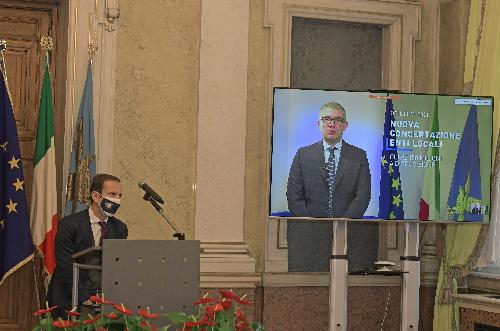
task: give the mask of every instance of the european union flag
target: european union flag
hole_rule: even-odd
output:
[[[488,212],[487,202],[481,201],[481,181],[480,168],[479,145],[477,117],[477,106],[472,104],[463,131],[455,164],[453,176],[447,203],[448,207],[448,219],[454,221],[466,221],[481,222],[484,214]]]
[[[34,247],[32,242],[25,190],[25,184],[16,125],[13,113],[13,109],[7,88],[4,73],[0,70],[0,186],[0,285],[12,273],[33,258]]]
[[[404,219],[402,186],[398,162],[398,155],[395,136],[390,136],[390,131],[394,132],[394,123],[395,119],[394,115],[392,99],[388,98],[386,104],[385,118],[383,140],[383,146],[381,160],[381,174],[380,183],[379,206],[379,212],[378,217],[382,219]]]
[[[90,63],[89,63],[82,97],[73,135],[73,142],[70,161],[70,166],[67,185],[65,215],[69,215],[87,208],[90,204],[90,185],[92,177],[96,174],[96,162],[94,132],[93,113],[93,89],[92,68]]]

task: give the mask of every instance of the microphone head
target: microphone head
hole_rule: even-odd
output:
[[[159,203],[162,204],[164,204],[164,200],[158,194],[147,184],[143,181],[139,181],[137,186],[146,192],[146,196],[150,196],[151,197]]]

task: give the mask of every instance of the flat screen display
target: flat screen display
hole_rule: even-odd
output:
[[[374,92],[315,90],[274,88],[273,107],[272,156],[270,198],[270,216],[332,217],[471,222],[488,222],[490,211],[490,183],[491,169],[493,97],[486,97]]]

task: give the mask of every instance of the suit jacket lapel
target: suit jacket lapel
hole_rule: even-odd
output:
[[[319,171],[325,183],[327,183],[326,172],[325,165],[325,161],[323,145],[322,141],[319,141],[319,142],[315,144],[314,149],[313,156],[314,160],[314,164],[316,164]]]
[[[335,193],[335,191],[338,185],[344,174],[346,169],[348,169],[350,162],[350,153],[349,146],[344,140],[342,143],[342,147],[340,156],[339,160],[339,164],[336,171],[335,176],[334,187],[333,189]]]
[[[107,223],[107,238],[110,239],[115,239],[116,237],[116,232],[115,234],[116,227],[113,225],[115,225],[114,218],[110,217],[109,216]]]
[[[88,209],[82,213],[82,216],[80,224],[81,229],[84,240],[85,245],[89,247],[91,246],[95,246],[90,220],[90,217],[88,213]]]

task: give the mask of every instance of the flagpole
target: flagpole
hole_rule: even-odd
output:
[[[45,52],[44,60],[46,61],[46,71],[50,67],[48,66],[49,62],[50,52],[53,48],[53,42],[51,36],[42,36],[40,42],[41,49]],[[41,264],[41,277],[44,281],[44,286],[47,291],[48,289],[48,285],[50,273],[46,270],[44,260],[46,258],[36,243],[35,246],[37,254],[41,259],[42,263]],[[36,268],[35,259],[33,261],[33,275],[35,283],[35,287],[38,309],[41,309],[41,304],[40,287]]]
[[[5,78],[6,75],[5,72],[4,50],[5,51],[7,47],[7,45],[6,40],[2,39],[0,41],[0,48],[1,58],[0,69]]]
[[[80,106],[76,120],[73,133],[73,140],[71,148],[71,153],[69,165],[70,169],[67,176],[65,204],[64,211],[65,216],[85,209],[90,203],[88,190],[90,186],[91,179],[95,175],[97,160],[95,152],[95,145],[93,117],[93,90],[92,67],[92,60],[98,50],[97,37],[96,33],[89,33],[89,46],[88,44],[89,59],[82,97],[80,102]],[[79,187],[83,189],[80,191],[75,190]]]
[[[11,97],[8,81],[5,62],[4,53],[5,52],[7,48],[7,44],[6,40],[2,39],[0,41],[0,52],[1,56],[0,63],[0,70],[2,73],[3,77],[6,87],[7,93],[9,97],[11,103],[12,105],[12,95]]]

